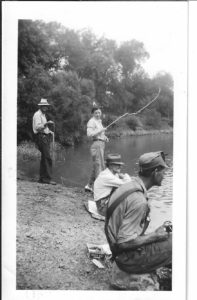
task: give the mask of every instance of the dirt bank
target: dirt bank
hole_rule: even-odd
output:
[[[109,279],[109,268],[99,269],[94,265],[88,257],[86,243],[106,243],[105,235],[103,230],[104,222],[98,221],[90,217],[84,208],[84,204],[88,199],[91,199],[91,195],[87,195],[84,191],[77,188],[67,188],[60,185],[55,186],[41,184],[34,182],[22,180],[18,180],[17,201],[17,289],[43,289],[96,290],[110,290]]]

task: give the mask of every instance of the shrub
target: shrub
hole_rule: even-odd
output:
[[[144,119],[145,125],[147,125],[151,127],[156,129],[160,129],[161,127],[161,114],[158,112],[154,110],[150,110],[146,112]]]
[[[128,117],[126,121],[126,123],[129,127],[129,128],[134,131],[138,128],[136,127],[141,127],[142,125],[138,118],[134,116],[130,116],[132,117]]]
[[[33,142],[25,141],[18,145],[17,148],[17,157],[24,160],[34,160],[40,158],[40,154],[39,150],[38,150]]]
[[[117,117],[113,115],[107,114],[105,115],[104,113],[103,118],[103,122],[104,126],[107,126],[111,123],[117,119]],[[111,128],[109,129],[112,129],[116,127],[117,123],[115,123],[109,127]]]

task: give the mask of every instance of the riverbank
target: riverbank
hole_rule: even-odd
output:
[[[17,289],[26,289],[35,290],[39,289],[78,290],[110,290],[109,279],[110,268],[98,269],[87,256],[87,243],[92,243],[105,244],[106,240],[103,228],[105,223],[94,219],[87,213],[84,207],[87,200],[92,198],[90,194],[85,193],[82,189],[76,188],[68,188],[61,185],[52,186],[25,180],[18,180],[17,185]]]

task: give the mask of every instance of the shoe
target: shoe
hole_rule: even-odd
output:
[[[49,181],[49,184],[54,185],[56,185],[56,182],[52,181]]]
[[[56,184],[56,182],[49,180],[40,179],[39,178],[38,183],[47,184],[57,185]]]
[[[42,180],[44,179],[40,179],[39,178],[38,183],[46,183]]]
[[[51,180],[50,182],[49,180],[49,184],[56,185],[57,183],[56,182]]]
[[[88,192],[92,192],[93,194],[93,189],[87,184],[85,187],[85,191]]]

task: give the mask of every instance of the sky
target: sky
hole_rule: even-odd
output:
[[[145,48],[149,52],[150,57],[144,65],[145,70],[152,76],[161,69],[174,75],[180,63],[180,47],[187,48],[187,2],[139,2],[111,1],[101,2],[95,1],[89,2],[54,2],[39,2],[28,3],[22,2],[18,3],[14,11],[14,15],[24,19],[40,19],[46,21],[56,21],[62,23],[65,27],[75,29],[89,28],[98,36],[104,36],[115,40],[119,43],[128,40],[136,39],[144,43]]]
[[[160,3],[148,2],[149,3],[141,2],[107,2],[101,3],[95,2],[78,5],[78,3],[72,3],[65,4],[65,5],[61,12],[57,11],[53,15],[53,18],[60,21],[64,25],[70,28],[79,29],[85,27],[89,27],[97,34],[101,36],[103,35],[109,38],[115,39],[119,43],[127,40],[136,39],[143,42],[147,51],[150,53],[150,58],[144,66],[151,76],[158,71],[163,70],[169,72],[173,75],[178,64],[175,58],[177,49],[181,45],[186,45],[187,13],[187,3],[174,3],[164,2]],[[44,20],[48,20],[52,17],[47,10],[47,16],[43,16]]]

